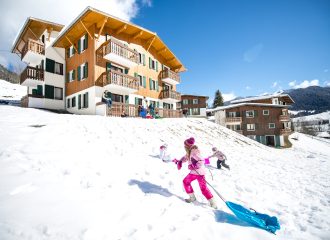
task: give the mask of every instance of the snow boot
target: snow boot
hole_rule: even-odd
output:
[[[214,199],[215,198],[212,198],[208,200],[212,208],[217,209],[218,209],[218,207]]]
[[[194,194],[195,193],[190,193],[188,194],[190,198],[189,199],[185,199],[186,202],[189,203],[190,203],[196,200],[196,198]]]

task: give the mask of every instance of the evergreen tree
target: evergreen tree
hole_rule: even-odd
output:
[[[215,94],[215,97],[213,103],[213,108],[215,108],[219,106],[224,106],[223,98],[221,93],[218,89]]]

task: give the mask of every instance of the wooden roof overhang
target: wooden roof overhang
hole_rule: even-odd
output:
[[[51,31],[56,31],[60,32],[64,27],[64,25],[43,20],[31,17],[28,17],[22,27],[15,39],[11,50],[12,53],[21,53],[24,46],[26,42],[29,38],[33,40],[39,40],[41,36],[45,31],[47,29]]]
[[[280,96],[284,101],[285,102],[289,104],[294,104],[295,103],[292,98],[288,95],[283,95],[281,96]]]
[[[182,72],[187,70],[183,65],[178,59],[169,49],[157,35],[157,34],[134,24],[121,19],[91,7],[87,7],[84,11],[80,13],[76,19],[67,26],[53,43],[52,46],[57,47],[66,48],[72,45],[72,41],[73,42],[86,31],[91,25],[96,24],[96,27],[100,29],[100,31],[105,27],[107,27],[116,30],[117,34],[123,32],[132,35],[132,39],[139,38],[146,40],[149,45],[147,52],[152,45],[157,51],[157,53],[162,55],[167,61],[167,65],[170,65],[172,69],[176,72]],[[92,39],[94,37],[88,33]]]

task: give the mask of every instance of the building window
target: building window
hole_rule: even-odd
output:
[[[198,99],[193,99],[193,104],[198,104]]]
[[[167,109],[171,109],[171,105],[166,103],[163,103],[163,108]]]
[[[290,123],[286,122],[284,123],[283,124],[283,129],[288,129],[289,128],[289,124]]]
[[[255,140],[256,142],[256,135],[248,135],[246,136],[252,140]]]
[[[58,100],[63,100],[63,89],[61,88],[56,87],[54,88],[55,90],[55,99]]]
[[[140,86],[141,87],[143,87],[143,76],[142,75],[138,75]]]
[[[288,115],[288,112],[286,111],[282,111],[282,115]]]
[[[142,53],[138,52],[139,62],[139,64],[143,64],[143,62]]]
[[[55,62],[55,74],[62,75],[63,75],[63,64]]]
[[[275,128],[275,123],[269,123],[269,128]]]
[[[263,115],[269,115],[269,110],[263,110]]]
[[[247,124],[247,130],[250,131],[254,131],[255,129],[255,124]]]
[[[183,102],[183,104],[188,104],[188,99],[184,99]]]
[[[111,65],[111,69],[117,71],[121,73],[124,73],[124,69],[120,67],[116,66],[112,64]]]
[[[112,92],[111,96],[111,100],[115,102],[118,102],[123,103],[123,95],[113,94]],[[142,102],[141,103],[142,105]]]
[[[246,111],[246,117],[254,117],[254,113],[253,115],[254,111],[252,110],[250,111]]]
[[[229,117],[236,117],[236,112],[229,112]]]

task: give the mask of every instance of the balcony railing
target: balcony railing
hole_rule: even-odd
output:
[[[105,87],[106,87],[110,89],[119,89],[125,90],[129,92],[135,92],[139,90],[139,79],[131,76],[111,69],[111,70],[105,72],[98,78],[96,82],[96,86]]]
[[[160,76],[161,80],[166,82],[170,84],[177,84],[181,82],[180,75],[169,69],[165,69],[160,72]]]
[[[34,62],[31,57],[29,57],[26,59],[24,59],[24,58],[28,52],[29,52],[40,55],[42,57],[46,56],[45,55],[45,48],[44,43],[30,39],[28,39],[24,46],[22,50],[21,59],[22,61],[31,62],[31,61]],[[38,61],[37,59],[36,61]]]
[[[291,129],[280,129],[280,135],[290,135],[291,133]]]
[[[235,132],[239,134],[243,134],[243,130],[234,130]]]
[[[43,82],[44,80],[44,70],[42,69],[36,68],[29,66],[27,66],[23,71],[20,76],[20,84],[26,86],[35,86],[39,84],[38,82]]]
[[[279,117],[279,121],[283,121],[288,122],[290,121],[290,115],[280,115]]]
[[[139,64],[139,56],[137,52],[124,45],[124,44],[119,41],[118,41],[113,38],[112,38],[102,44],[97,51],[104,58],[110,61],[116,62],[120,64],[129,68],[133,67]]]
[[[181,93],[179,92],[173,91],[175,90],[166,89],[161,91],[161,95],[162,99],[171,99],[176,101],[174,102],[180,101],[181,99]]]
[[[225,118],[225,122],[242,122],[242,117],[227,117],[229,118]]]
[[[156,108],[155,111],[155,113],[158,112],[159,116],[165,118],[179,118],[183,117],[182,111],[178,110],[167,109],[161,108]]]

